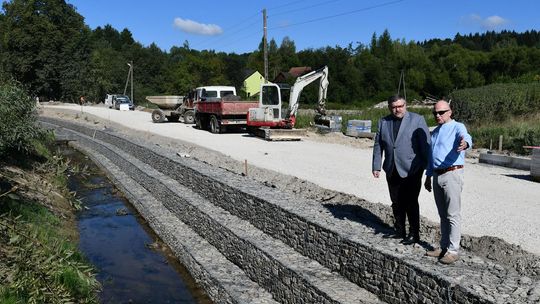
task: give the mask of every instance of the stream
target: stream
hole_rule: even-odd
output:
[[[80,169],[71,174],[68,183],[70,191],[75,191],[78,199],[82,202],[83,208],[78,214],[78,224],[80,236],[79,248],[96,270],[98,279],[102,285],[102,290],[99,295],[101,303],[212,303],[202,289],[198,287],[187,271],[174,256],[172,252],[146,224],[144,220],[109,180],[105,174],[84,154],[69,148],[64,148],[61,153],[69,159],[72,167]]]

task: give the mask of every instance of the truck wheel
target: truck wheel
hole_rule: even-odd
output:
[[[184,114],[184,123],[189,124],[193,124],[195,120],[194,115],[194,111],[186,111]]]
[[[219,122],[217,119],[218,118],[214,115],[212,115],[210,121],[210,132],[216,134],[221,133],[221,130]]]
[[[204,128],[204,126],[202,118],[199,114],[195,114],[195,122],[196,128],[201,129],[199,130],[203,130]]]
[[[160,110],[158,109],[153,111],[151,117],[152,115],[152,121],[155,123],[161,123],[165,121],[165,116],[163,112]]]

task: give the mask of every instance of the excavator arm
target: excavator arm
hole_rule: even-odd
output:
[[[320,78],[317,110],[321,115],[325,115],[325,106],[327,93],[327,89],[329,84],[328,77],[328,68],[329,67],[325,66],[321,68],[304,75],[298,77],[296,81],[291,89],[289,101],[289,117],[295,117],[298,110],[299,104],[299,97],[303,89],[308,85],[316,80]]]

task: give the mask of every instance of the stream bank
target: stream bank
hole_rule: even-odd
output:
[[[101,303],[212,303],[209,299],[195,283],[183,266],[179,263],[172,253],[151,230],[137,212],[99,169],[84,155],[72,149],[65,148],[62,153],[78,168],[86,167],[81,173],[70,175],[68,183],[69,189],[76,192],[76,196],[82,203],[83,209],[78,214],[78,224],[80,235],[80,249],[97,270],[96,277],[102,285],[100,296]]]

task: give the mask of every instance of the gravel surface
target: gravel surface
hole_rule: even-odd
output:
[[[78,106],[70,104],[44,105],[43,115],[59,116],[107,128],[113,127],[122,132],[133,134],[160,144],[178,148],[178,154],[195,157],[215,165],[243,173],[246,161],[248,174],[277,186],[290,185],[292,192],[301,192],[306,197],[310,197],[310,183],[331,190],[351,195],[341,198],[390,205],[385,178],[374,179],[371,174],[371,140],[355,139],[336,134],[321,136],[313,133],[305,140],[298,142],[267,142],[242,133],[222,134],[212,134],[181,123],[152,124],[150,113],[142,111],[121,112],[100,106]],[[478,164],[477,159],[468,158],[465,170],[465,186],[462,197],[463,233],[474,236],[489,236],[501,238],[511,244],[520,245],[523,249],[540,255],[540,225],[537,218],[540,213],[540,184],[530,181],[528,171]],[[432,194],[422,190],[420,197],[421,215],[432,221],[432,226],[439,222]],[[335,201],[336,194],[330,190],[326,199],[319,197],[322,201]],[[222,154],[203,153],[205,149],[217,151]],[[508,250],[518,252],[519,248],[510,246]],[[487,242],[493,242],[494,238],[483,238]],[[319,191],[316,195],[325,195]],[[279,173],[274,175],[271,171]]]

